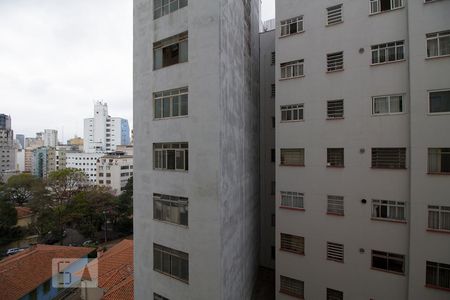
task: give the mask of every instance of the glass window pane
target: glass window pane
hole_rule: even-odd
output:
[[[427,40],[427,51],[428,57],[433,57],[438,55],[438,46],[437,39],[429,39],[431,40]]]
[[[184,150],[180,150],[182,151],[176,151],[176,169],[181,170],[185,169],[184,168]]]
[[[444,91],[440,92],[431,92],[430,95],[430,111],[431,113],[444,112],[450,112],[450,91]]]
[[[391,113],[395,113],[402,112],[402,97],[400,96],[391,96],[390,99],[390,111]]]
[[[189,61],[188,60],[188,41],[186,40],[179,44],[180,48],[179,61],[180,63]]]
[[[170,114],[170,98],[164,98],[163,101],[163,117],[168,117],[172,116]]]
[[[186,95],[181,95],[181,100],[180,115],[188,115],[188,95],[184,94]]]
[[[179,0],[179,7],[181,8],[187,6],[188,2],[188,0]]]
[[[162,253],[162,267],[161,271],[166,273],[170,274],[170,255],[167,253]]]
[[[173,96],[172,101],[172,116],[179,116],[179,96]]]
[[[439,55],[449,55],[450,53],[450,36],[445,36],[447,37],[441,37],[439,40]]]
[[[175,168],[175,150],[167,150],[167,169],[172,170],[176,169]]]
[[[162,49],[160,48],[154,50],[154,70],[162,68]]]
[[[374,114],[388,113],[388,98],[386,97],[380,97],[378,98],[374,98]]]
[[[161,118],[162,106],[161,108],[162,104],[162,100],[160,99],[156,99],[155,102],[155,116],[153,117],[157,118]]]
[[[178,0],[171,0],[170,7],[170,12],[174,12],[174,11],[178,10]]]

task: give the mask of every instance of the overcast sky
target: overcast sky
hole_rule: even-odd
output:
[[[59,140],[64,142],[75,135],[83,136],[83,118],[92,117],[94,100],[103,100],[107,102],[110,116],[127,118],[132,129],[132,0],[0,0],[0,113],[11,114],[13,131],[33,137],[36,132],[46,129],[58,129]],[[263,0],[262,13],[262,20],[274,18],[274,0]]]

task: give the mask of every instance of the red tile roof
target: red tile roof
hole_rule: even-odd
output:
[[[52,259],[57,258],[81,258],[86,256],[94,250],[92,248],[74,247],[46,245],[36,245],[31,248],[0,261],[0,299],[17,299],[29,293],[52,277]]]
[[[31,216],[33,215],[33,213],[31,209],[27,207],[15,207],[15,208],[17,212],[17,218],[19,219]]]

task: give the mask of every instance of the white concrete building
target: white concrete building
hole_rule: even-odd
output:
[[[53,129],[45,129],[43,135],[44,146],[49,147],[56,147],[58,144],[58,131]]]
[[[448,130],[450,126],[450,1],[377,0],[357,1],[346,0],[332,1],[283,0],[276,2],[276,228],[276,299],[334,299],[433,300],[450,299],[450,180],[450,148]]]
[[[3,172],[10,171],[15,171],[15,141],[13,131],[11,128],[11,120],[10,116],[4,114],[0,114],[0,176]]]
[[[88,153],[101,152],[106,152],[115,151],[117,145],[126,145],[130,143],[130,137],[128,121],[126,119],[108,116],[108,109],[107,104],[97,100],[94,107],[94,117],[84,119],[84,152]]]
[[[66,168],[73,168],[78,169],[83,171],[87,176],[88,181],[92,184],[96,183],[97,170],[96,168],[97,160],[105,154],[103,153],[94,153],[72,152],[67,152],[65,156],[66,160]]]
[[[259,72],[259,0],[199,0],[193,1],[177,0],[161,5],[161,1],[135,0],[134,6],[134,181],[135,299],[218,299],[250,299],[259,260],[259,120]]]
[[[97,173],[96,184],[100,186],[106,186],[111,188],[116,195],[121,194],[128,181],[129,178],[133,176],[133,155],[128,155],[123,152],[113,152],[99,158],[97,162]]]

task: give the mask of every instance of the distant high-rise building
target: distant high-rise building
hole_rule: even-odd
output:
[[[129,178],[133,176],[133,156],[129,155],[124,152],[117,151],[101,157],[97,161],[97,172],[96,185],[110,187],[115,194],[120,194],[123,190],[127,183]]]
[[[22,134],[16,134],[16,140],[18,140],[20,144],[22,149],[25,149],[25,136]]]
[[[112,117],[108,115],[108,109],[107,104],[100,101],[97,101],[94,106],[94,118],[86,118],[84,121],[84,150],[86,153],[103,152],[115,151],[117,145],[128,144],[130,143],[130,135],[128,121],[125,119],[117,117]]]
[[[56,147],[58,144],[58,131],[53,129],[45,129],[44,132],[43,136],[44,146],[49,147]]]
[[[11,128],[11,120],[10,116],[4,114],[0,114],[0,175],[5,172],[15,170],[15,146],[13,130]]]
[[[53,147],[47,147],[43,146],[32,150],[31,163],[31,173],[36,176],[43,178],[45,178],[52,172],[61,169],[65,168],[66,163],[65,152],[64,150],[59,150]]]

